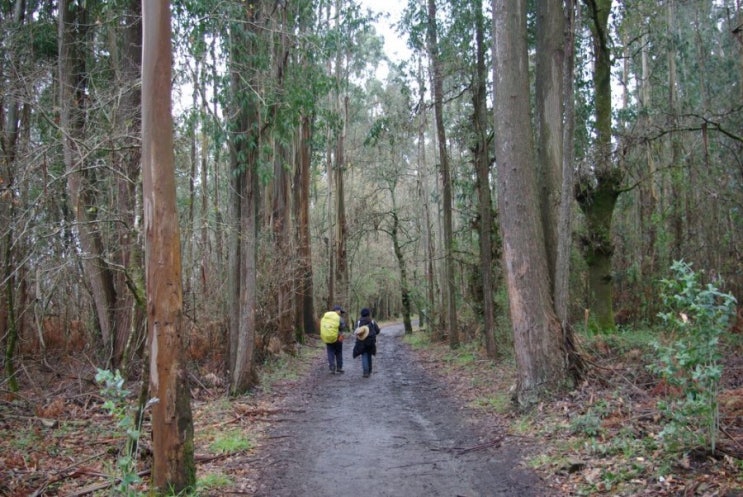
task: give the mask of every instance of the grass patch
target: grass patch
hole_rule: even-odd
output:
[[[215,490],[229,486],[234,484],[234,480],[228,476],[220,473],[211,473],[199,478],[197,482],[197,492]]]
[[[259,374],[260,384],[265,391],[270,392],[273,385],[278,382],[283,381],[290,381],[297,380],[300,376],[300,369],[296,361],[283,355],[272,359],[265,363],[262,367]]]
[[[230,454],[244,451],[252,449],[254,445],[251,440],[247,438],[243,432],[239,430],[234,430],[232,431],[224,432],[217,436],[210,446],[210,450],[216,453],[225,453]]]
[[[431,336],[427,333],[420,332],[418,333],[407,334],[403,336],[403,341],[409,345],[414,348],[425,348],[431,344]]]
[[[512,407],[511,397],[506,393],[498,393],[494,395],[479,397],[469,404],[471,407],[487,409],[491,409],[498,413],[503,414],[510,412]]]

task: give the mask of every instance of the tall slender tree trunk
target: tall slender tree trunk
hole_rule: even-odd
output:
[[[656,248],[657,230],[655,217],[658,195],[655,185],[657,173],[652,141],[644,144],[645,162],[647,168],[644,181],[640,184],[639,193],[640,227],[643,234],[638,257],[640,264],[642,279],[640,283],[642,291],[642,301],[650,306],[654,299],[655,286],[653,280],[656,274]],[[651,101],[651,94],[649,62],[649,55],[647,47],[647,34],[644,34],[641,52],[641,64],[642,76],[639,88],[639,96],[640,108],[644,110],[638,119],[640,126],[644,129],[650,129]],[[651,312],[644,317],[651,319],[657,312]]]
[[[569,283],[571,254],[573,245],[572,223],[574,200],[573,196],[574,180],[574,141],[575,119],[574,71],[576,19],[580,18],[580,5],[579,0],[566,0],[564,7],[565,35],[564,39],[563,96],[562,156],[561,161],[562,177],[557,230],[557,241],[553,290],[555,310],[563,328],[564,333],[571,333],[569,320],[570,302],[570,287]]]
[[[428,0],[427,27],[427,40],[429,55],[431,60],[434,107],[439,154],[441,180],[442,184],[444,255],[444,264],[445,284],[447,288],[445,305],[446,309],[446,324],[448,328],[449,344],[452,349],[459,347],[459,335],[456,304],[456,283],[454,271],[453,246],[452,189],[443,112],[443,80],[439,50],[436,15],[436,0]]]
[[[141,0],[129,0],[122,15],[121,34],[122,45],[118,48],[117,79],[125,90],[122,94],[117,122],[117,126],[127,138],[121,152],[114,153],[113,161],[120,174],[116,175],[117,191],[117,210],[124,221],[114,226],[116,242],[111,250],[122,269],[114,273],[114,339],[112,355],[112,367],[126,369],[130,358],[137,351],[131,350],[133,345],[139,343],[145,328],[145,310],[142,242],[136,221],[141,207],[137,201],[140,173],[141,151],[137,137],[141,135],[141,90],[140,83],[142,48]]]
[[[491,358],[496,357],[498,351],[495,340],[494,268],[493,245],[493,220],[490,181],[490,149],[488,140],[487,97],[487,71],[485,63],[485,56],[487,49],[484,39],[485,23],[482,11],[482,0],[475,0],[472,6],[476,20],[476,65],[475,82],[473,90],[473,123],[476,137],[473,152],[477,177],[479,228],[479,240],[480,260],[479,269],[481,276],[483,300],[482,304],[483,330],[487,354]]]
[[[518,371],[516,399],[520,405],[532,405],[544,392],[565,385],[569,381],[567,352],[561,326],[553,307],[546,254],[546,246],[537,200],[537,182],[533,136],[531,132],[528,63],[526,40],[526,0],[493,0],[494,28],[496,153],[498,172],[498,200],[510,312]]]
[[[348,89],[345,59],[345,47],[339,43],[336,50],[335,77],[338,90],[335,100],[335,107],[341,122],[340,128],[335,143],[335,163],[334,172],[335,196],[335,232],[333,249],[335,253],[335,301],[331,303],[339,304],[347,310],[350,303],[347,246],[347,226],[345,206],[344,174],[346,166],[346,137],[348,121]],[[336,29],[341,33],[341,23],[344,4],[344,0],[335,0]]]
[[[424,224],[424,231],[426,290],[426,303],[425,316],[421,316],[421,326],[425,326],[425,320],[437,339],[441,340],[442,330],[434,331],[436,318],[439,314],[436,310],[435,270],[434,265],[435,254],[434,231],[431,215],[431,197],[429,189],[429,181],[428,166],[426,160],[426,130],[427,124],[425,98],[426,98],[424,73],[421,60],[419,60],[417,83],[420,90],[418,110],[418,137],[417,141],[418,159],[418,172],[417,176],[419,193],[424,212],[423,220]]]
[[[674,173],[672,168],[670,181],[671,223],[672,238],[670,254],[672,260],[680,260],[683,254],[684,228],[684,214],[685,210],[684,201],[686,197],[683,186],[688,183],[684,178],[684,168],[680,168]],[[677,51],[675,43],[677,35],[675,7],[675,0],[667,0],[667,13],[669,37],[669,51],[667,55],[668,65],[668,80],[669,124],[673,130],[678,126],[678,104],[677,67],[676,63]],[[671,160],[670,164],[675,166],[681,164],[681,144],[677,133],[671,133],[669,137],[671,152]],[[665,261],[665,266],[670,267],[671,261]]]
[[[175,168],[171,98],[172,51],[171,47],[170,8],[168,0],[147,0],[142,4],[143,33],[142,118],[144,223],[146,236],[146,257],[147,303],[150,361],[150,394],[158,399],[153,408],[152,423],[153,453],[152,484],[159,495],[178,493],[193,488],[196,482],[193,437],[193,424],[185,349],[187,338],[183,324],[180,237],[176,199]]]
[[[279,260],[286,272],[282,272],[275,301],[277,316],[278,333],[285,351],[292,353],[297,349],[293,346],[296,341],[293,324],[294,296],[292,290],[296,267],[294,261],[297,245],[292,241],[291,208],[291,176],[289,166],[293,165],[291,147],[287,145],[280,139],[274,139],[274,166],[271,213],[271,228],[274,236],[273,241]],[[277,83],[283,93],[284,90],[284,77],[285,71],[284,62],[288,56],[290,48],[290,42],[286,30],[281,30],[280,39],[276,46],[275,60],[279,62],[275,68]],[[287,25],[287,8],[282,8],[280,12],[282,25]],[[278,105],[274,109],[274,114],[278,120]]]
[[[232,176],[231,206],[230,297],[230,394],[235,395],[244,393],[257,383],[255,367],[255,339],[257,294],[256,289],[258,219],[258,153],[260,146],[258,133],[259,127],[258,103],[255,94],[257,83],[255,76],[259,45],[262,35],[262,3],[255,1],[246,12],[246,23],[233,23],[230,35],[230,60],[232,113],[234,121],[231,126],[233,131],[230,147]],[[251,75],[247,86],[244,81],[246,73]]]
[[[11,392],[17,392],[19,388],[15,366],[15,355],[19,337],[18,314],[15,297],[17,280],[16,261],[22,258],[17,255],[19,244],[15,241],[16,193],[18,186],[15,181],[16,153],[18,146],[20,126],[19,122],[20,102],[10,96],[0,100],[0,137],[2,141],[0,148],[0,217],[0,256],[2,263],[0,279],[4,284],[0,285],[0,333],[3,337],[0,341],[5,347],[4,352],[5,375]],[[12,26],[18,28],[25,22],[25,1],[16,0],[13,11]],[[17,48],[15,46],[5,55],[14,59],[20,56],[16,52]],[[0,74],[3,84],[7,83],[1,69]],[[8,90],[8,95],[14,94]]]
[[[315,319],[314,300],[314,292],[309,214],[311,163],[312,117],[305,115],[300,119],[300,126],[297,162],[295,166],[295,214],[297,229],[298,250],[299,254],[298,269],[297,299],[298,305],[297,322],[301,324],[305,334],[314,334],[318,332]]]
[[[391,236],[393,244],[393,249],[397,262],[400,275],[401,301],[403,321],[405,333],[412,333],[411,310],[411,303],[407,267],[399,238],[400,224],[394,186],[390,189],[392,204],[392,217]]]
[[[98,207],[95,193],[92,188],[84,157],[81,153],[85,122],[85,107],[88,78],[85,59],[86,35],[88,27],[87,11],[84,5],[73,0],[61,0],[58,10],[59,76],[60,125],[63,130],[63,155],[67,173],[67,188],[71,209],[77,224],[83,268],[91,290],[98,324],[104,346],[106,363],[112,359],[112,343],[114,331],[114,314],[115,290],[112,275],[104,254],[105,250],[97,225],[96,212]]]

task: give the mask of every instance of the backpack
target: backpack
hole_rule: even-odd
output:
[[[327,344],[331,344],[337,341],[339,336],[340,320],[340,315],[334,311],[328,311],[322,317],[320,325],[320,336],[322,341]]]

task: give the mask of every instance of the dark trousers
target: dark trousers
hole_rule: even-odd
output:
[[[372,356],[371,352],[367,351],[361,354],[362,369],[364,374],[372,374]]]
[[[326,349],[328,361],[329,366],[331,370],[341,370],[343,367],[343,363],[342,350],[343,344],[341,341],[337,341],[331,344],[326,344]]]

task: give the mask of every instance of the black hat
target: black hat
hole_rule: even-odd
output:
[[[361,310],[361,317],[369,317],[370,315],[370,311],[368,308],[364,308],[362,309]]]
[[[336,305],[333,307],[333,311],[342,313],[346,313],[345,312],[340,305]]]

